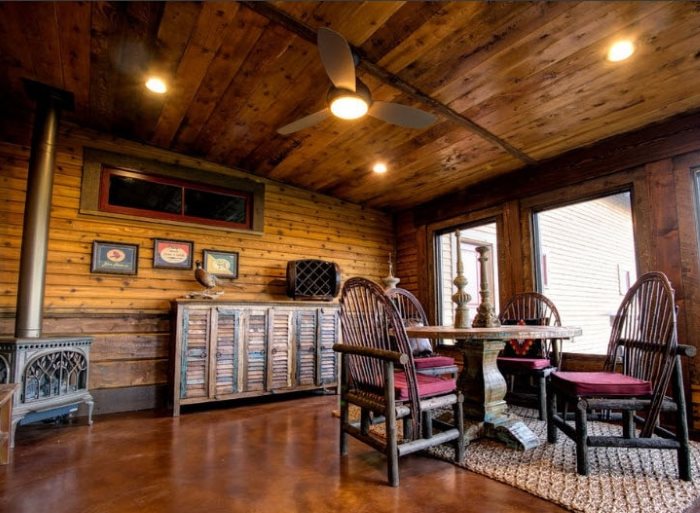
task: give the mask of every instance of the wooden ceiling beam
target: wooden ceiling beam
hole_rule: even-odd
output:
[[[351,45],[351,49],[360,59],[358,67],[385,83],[397,89],[455,123],[463,127],[502,149],[525,164],[532,165],[537,163],[537,161],[486,129],[453,109],[408,83],[395,74],[390,72],[367,58],[362,50]],[[317,44],[317,33],[315,29],[274,6],[268,2],[242,1],[242,5],[290,31],[299,37],[315,45]]]

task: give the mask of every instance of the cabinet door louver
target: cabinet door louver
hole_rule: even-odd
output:
[[[292,381],[293,369],[291,368],[292,356],[292,347],[291,343],[293,331],[292,323],[294,318],[292,310],[278,309],[269,309],[268,362],[268,390],[278,390],[292,387],[293,383]]]
[[[319,330],[318,337],[320,353],[319,352],[317,375],[319,378],[316,384],[321,385],[335,383],[337,378],[337,356],[332,348],[338,339],[339,323],[339,319],[337,310],[326,311],[325,309],[321,309],[319,315]]]
[[[208,395],[207,385],[208,381],[208,351],[209,329],[209,311],[186,311],[183,316],[183,345],[181,367],[181,385],[180,398],[204,397]]]
[[[296,313],[296,353],[297,362],[296,385],[314,385],[316,380],[316,356],[317,346],[316,341],[317,319],[317,310],[312,310],[300,311]]]
[[[265,389],[266,361],[267,314],[266,310],[251,310],[248,315],[244,354],[246,355],[245,391],[262,391]]]
[[[216,326],[215,381],[215,396],[219,396],[234,393],[238,391],[238,363],[239,352],[238,347],[240,319],[239,312],[234,310],[218,309],[218,320]]]

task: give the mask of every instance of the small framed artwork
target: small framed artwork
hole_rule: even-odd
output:
[[[153,249],[153,267],[163,269],[175,269],[188,270],[192,269],[192,264],[193,242],[177,240],[155,238]]]
[[[213,250],[203,250],[203,266],[206,271],[218,277],[227,278],[238,278],[238,253]]]
[[[134,275],[137,273],[139,245],[115,242],[95,241],[93,243],[91,266],[91,273],[98,273],[121,274]]]

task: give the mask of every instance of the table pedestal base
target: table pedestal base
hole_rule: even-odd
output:
[[[540,441],[528,427],[516,416],[505,416],[499,424],[489,422],[479,421],[465,426],[465,440],[467,444],[482,438],[490,438],[504,443],[508,447],[520,450],[526,450],[534,448],[540,445]],[[464,421],[469,424],[470,419]]]
[[[497,357],[504,345],[504,340],[489,340],[471,339],[458,341],[458,347],[462,350],[464,363],[463,370],[458,379],[458,387],[464,395],[464,412],[467,423],[477,419],[477,423],[465,428],[468,442],[485,437],[502,441],[511,447],[525,450],[539,446],[539,440],[534,434],[517,416],[507,414],[507,405],[504,399],[506,392],[506,381],[497,366]]]

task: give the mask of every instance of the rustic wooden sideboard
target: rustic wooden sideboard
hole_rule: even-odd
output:
[[[218,300],[181,300],[172,301],[171,381],[173,416],[179,415],[181,406],[199,403],[305,390],[323,389],[337,386],[338,362],[332,347],[339,337],[339,309],[337,304],[316,302],[229,302]]]

